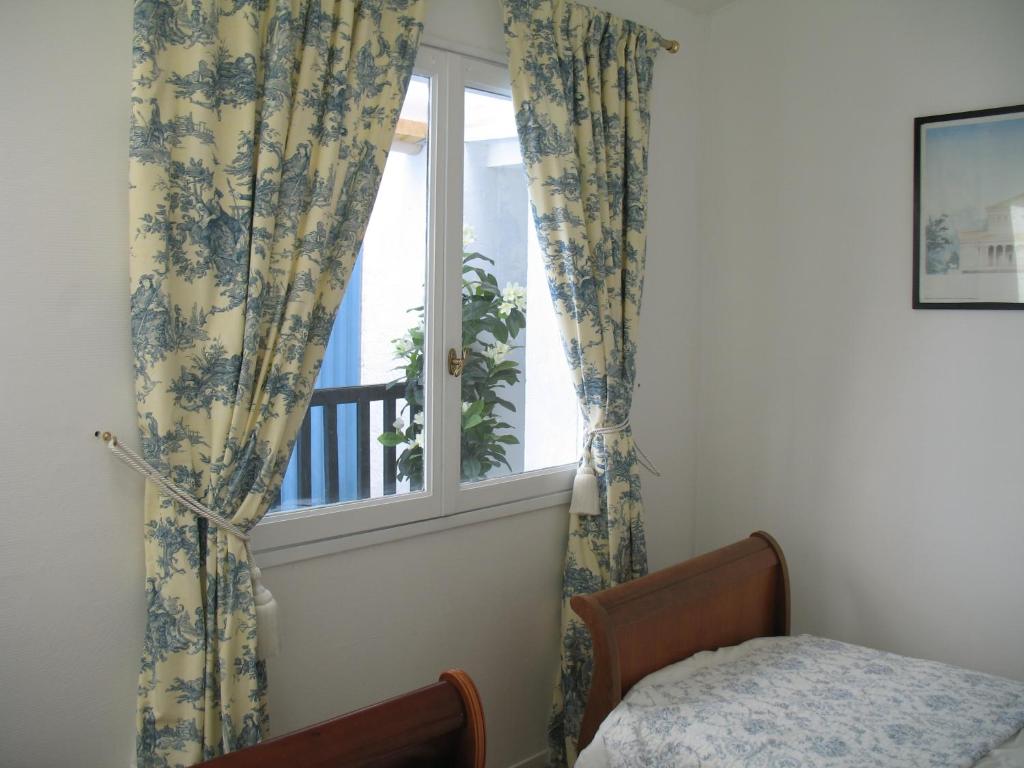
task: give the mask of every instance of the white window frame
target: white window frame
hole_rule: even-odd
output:
[[[448,417],[461,413],[461,380],[446,373],[447,349],[461,347],[461,312],[464,89],[468,87],[508,96],[512,95],[507,67],[494,62],[421,44],[413,73],[430,79],[428,162],[428,202],[424,373],[426,380],[424,490],[387,496],[269,514],[253,531],[254,548],[262,566],[277,565],[568,503],[576,464],[572,463],[473,483],[460,483],[461,419]]]

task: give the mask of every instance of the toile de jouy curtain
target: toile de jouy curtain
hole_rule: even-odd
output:
[[[660,37],[642,26],[577,3],[560,0],[503,0],[517,126],[528,177],[534,217],[563,343],[588,431],[581,470],[597,474],[597,498],[592,515],[571,514],[563,586],[561,666],[549,726],[550,765],[572,765],[591,674],[591,649],[588,631],[568,605],[572,595],[593,592],[646,574],[647,566],[637,454],[629,424],[637,351],[637,336],[645,265],[649,113],[649,96]]]
[[[422,0],[135,0],[130,148],[131,306],[137,404],[143,457],[167,478],[211,510],[248,532],[261,519],[274,497],[305,412],[333,321],[367,224],[411,72],[422,26]],[[184,766],[257,742],[267,735],[266,675],[257,640],[252,573],[245,541],[172,502],[150,485],[145,498],[145,543],[148,614],[138,691],[138,765]]]

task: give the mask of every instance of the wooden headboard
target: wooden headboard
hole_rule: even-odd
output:
[[[789,579],[786,561],[779,545],[768,533],[756,532],[746,539],[611,589],[571,598],[571,606],[588,626],[593,643],[593,677],[579,737],[579,751],[589,744],[602,721],[636,682],[653,672],[701,651],[739,644],[755,637],[788,635],[790,627]]]
[[[477,689],[468,675],[460,670],[450,670],[442,674],[439,682],[386,701],[203,763],[198,768],[393,768],[483,768],[486,750],[483,712]]]

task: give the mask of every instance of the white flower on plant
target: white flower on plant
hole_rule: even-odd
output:
[[[414,349],[414,345],[411,334],[407,333],[406,335],[398,339],[393,340],[393,347],[395,355],[399,357],[403,357],[409,354]]]
[[[502,294],[502,301],[499,307],[499,313],[507,317],[514,308],[521,312],[525,312],[526,308],[526,289],[519,284],[509,282],[506,286]]]
[[[406,426],[404,420],[400,417],[395,419],[392,425],[396,432],[403,432]]]
[[[476,241],[475,231],[472,226],[468,224],[464,224],[463,229],[463,248],[465,248]]]
[[[423,411],[418,411],[413,418],[413,423],[418,426],[422,428],[425,422],[425,415]]]
[[[424,433],[420,431],[416,436],[414,440],[412,441],[411,448],[423,448],[423,439]]]
[[[461,405],[461,410],[463,414],[472,406],[472,403],[468,402],[462,402]]]
[[[510,348],[508,344],[500,342],[495,342],[493,345],[483,351],[483,354],[491,359],[496,364],[503,362],[507,357],[510,351]]]

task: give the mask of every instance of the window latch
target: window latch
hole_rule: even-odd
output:
[[[463,353],[460,357],[454,348],[448,350],[448,373],[454,377],[461,377],[467,360],[469,356],[469,348],[463,348]]]

